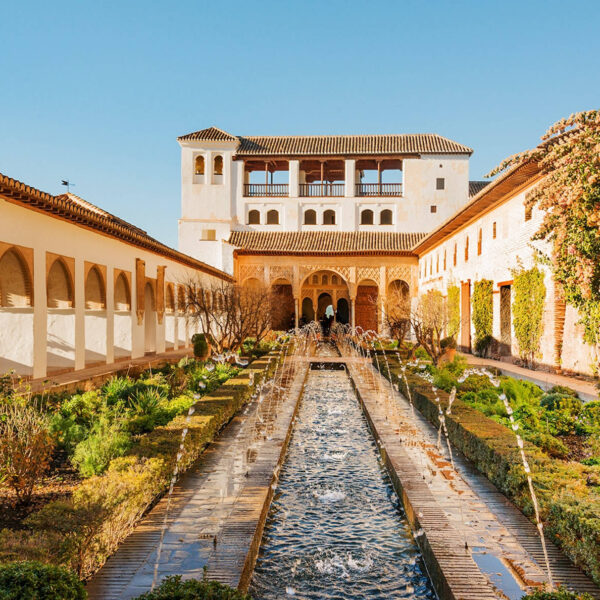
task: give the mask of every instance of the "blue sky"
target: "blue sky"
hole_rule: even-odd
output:
[[[139,226],[169,245],[177,246],[177,220],[180,210],[180,158],[176,135],[214,125],[239,135],[391,133],[437,132],[474,148],[470,179],[478,179],[506,156],[536,144],[549,124],[573,112],[600,106],[600,3],[596,1],[397,1],[207,2],[182,0],[163,2],[129,0],[53,2],[24,0],[3,4],[0,43],[0,172],[49,192],[61,193],[60,179],[69,178],[76,184],[72,191]]]

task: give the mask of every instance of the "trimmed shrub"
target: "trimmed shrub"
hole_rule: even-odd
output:
[[[587,594],[581,594],[569,592],[563,588],[559,588],[553,592],[541,591],[539,590],[524,596],[520,600],[593,600],[591,596]]]
[[[472,301],[472,320],[475,331],[475,350],[478,355],[484,356],[492,340],[493,304],[493,281],[485,279],[474,282]]]
[[[133,600],[252,600],[251,596],[229,586],[213,581],[202,580],[202,581],[193,579],[182,581],[181,576],[169,576],[163,580],[159,586],[154,591],[143,594]]]
[[[60,567],[31,561],[0,565],[0,600],[85,600],[88,596],[82,583],[72,571]]]
[[[210,353],[210,348],[205,334],[197,333],[192,336],[191,340],[193,347],[195,357],[201,360],[205,360],[209,357]]]

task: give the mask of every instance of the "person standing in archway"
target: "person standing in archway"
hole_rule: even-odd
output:
[[[330,332],[331,326],[333,322],[335,314],[332,304],[329,304],[326,309],[325,314],[325,329],[324,333],[327,337]]]

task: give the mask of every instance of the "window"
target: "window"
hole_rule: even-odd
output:
[[[391,210],[387,209],[381,211],[380,216],[380,224],[383,225],[389,225],[393,224],[393,214]]]
[[[430,208],[430,212],[433,213],[437,213],[437,206],[435,205],[431,205]]]
[[[493,222],[492,232],[493,234],[493,239],[496,239],[497,233],[497,226],[496,222]]]
[[[526,205],[525,208],[525,221],[527,221],[531,220],[532,216],[532,212],[533,208],[532,205]]]
[[[445,271],[447,267],[446,254],[446,250],[444,250],[443,259],[443,270]]]
[[[321,282],[322,285],[327,285],[328,283],[328,276],[326,275],[322,275]]]
[[[260,224],[260,214],[259,210],[250,210],[248,214],[248,224]]]
[[[202,230],[202,240],[207,241],[215,241],[216,239],[216,230],[212,229],[206,229]]]
[[[480,228],[478,232],[477,255],[481,255],[482,251],[482,229]]]
[[[278,211],[273,209],[274,210],[269,210],[267,213],[267,221],[266,221],[268,225],[272,225],[279,224],[279,213]]]
[[[369,209],[366,209],[361,212],[361,217],[360,224],[363,225],[373,225],[373,211]]]
[[[332,278],[332,283],[333,285],[337,285],[338,283],[338,277],[335,275],[333,275]]]
[[[223,173],[223,158],[221,155],[217,155],[214,159],[214,165],[213,174],[216,175],[222,175]]]
[[[465,243],[465,262],[467,262],[469,258],[469,239],[467,236]]]
[[[205,169],[205,161],[204,156],[200,155],[198,155],[195,159],[195,174],[198,175],[204,175]]]
[[[445,188],[445,178],[436,178],[436,190],[444,190]]]
[[[454,246],[453,257],[453,266],[456,266],[457,264],[457,245],[455,242]]]
[[[316,223],[316,211],[312,209],[311,209],[304,211],[304,224],[307,225],[315,225]]]
[[[323,224],[326,225],[335,225],[335,211],[333,210],[325,210],[323,214]]]
[[[312,277],[312,281],[313,285],[317,285],[318,283],[318,277],[319,276],[315,275]]]
[[[439,273],[439,255],[436,255],[436,274]]]

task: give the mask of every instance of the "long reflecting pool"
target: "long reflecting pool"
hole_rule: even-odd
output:
[[[364,599],[435,598],[434,592],[424,572],[419,553],[400,503],[386,472],[345,370],[311,370],[308,379],[289,449],[268,519],[250,592],[255,600],[266,600],[290,597],[306,599]]]

